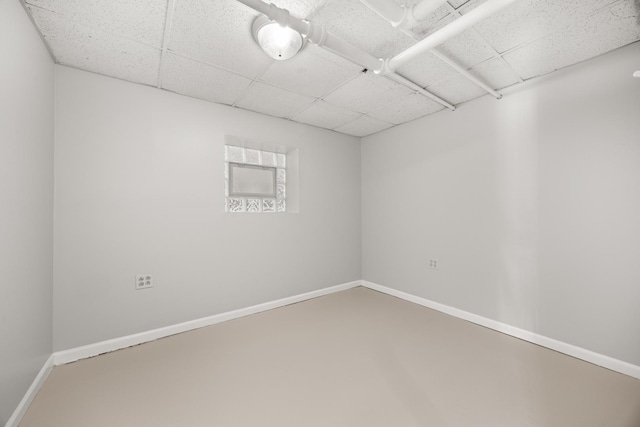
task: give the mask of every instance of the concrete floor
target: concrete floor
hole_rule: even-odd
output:
[[[364,288],[357,288],[201,329],[55,368],[25,415],[20,427],[234,426],[321,427],[363,426],[436,427],[640,427],[640,381],[432,310]]]

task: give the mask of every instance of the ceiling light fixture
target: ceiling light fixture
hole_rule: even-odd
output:
[[[633,77],[640,78],[640,70],[636,71],[633,73]]]
[[[303,46],[304,40],[301,34],[291,28],[282,26],[276,22],[268,19],[266,15],[260,15],[254,22],[252,27],[253,37],[263,50],[271,57],[277,60],[285,60],[294,56]]]

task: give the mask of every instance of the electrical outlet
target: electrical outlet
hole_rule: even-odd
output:
[[[153,286],[153,280],[152,275],[148,274],[143,274],[145,275],[136,275],[135,278],[135,286],[136,290],[146,289],[154,287]]]
[[[429,262],[429,268],[431,269],[438,270],[439,268],[438,260],[434,259],[430,259]]]

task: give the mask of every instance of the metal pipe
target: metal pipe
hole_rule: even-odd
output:
[[[379,59],[368,53],[363,51],[329,32],[324,27],[291,15],[288,10],[280,8],[272,4],[265,3],[261,0],[236,0],[265,15],[270,19],[278,23],[283,26],[291,28],[304,36],[311,42],[360,66],[374,71],[381,68],[383,64],[383,60]],[[449,103],[433,94],[425,90],[418,85],[403,77],[391,72],[387,76],[452,110],[456,108]]]
[[[395,73],[386,76],[393,80],[439,103],[445,107],[453,111],[457,108],[455,106],[445,101],[433,94],[429,92],[417,84],[400,75]]]
[[[423,53],[438,46],[453,37],[463,32],[482,20],[494,14],[517,0],[488,0],[487,2],[477,7],[461,17],[390,59],[384,61],[383,67],[375,71],[384,74],[393,72],[401,66]]]
[[[408,29],[412,28],[418,25],[420,21],[426,18],[430,14],[447,1],[445,0],[425,0],[411,7],[401,6],[389,0],[361,0],[361,2],[367,6],[387,21],[393,26]]]
[[[423,19],[432,11],[438,8],[445,0],[425,0],[411,8],[412,11],[398,5],[390,0],[361,0],[361,2],[370,8],[394,27],[402,26],[401,32],[415,39],[415,35],[408,28],[416,25],[407,25],[407,13],[414,18],[419,19]],[[439,59],[451,67],[460,74],[499,100],[503,96],[470,73],[463,67],[435,49],[431,49],[431,53]]]
[[[270,19],[285,27],[289,27],[302,35],[312,43],[324,48],[352,62],[369,69],[375,69],[381,67],[381,60],[367,53],[343,40],[327,31],[323,27],[290,15],[289,11],[278,7],[273,4],[268,4],[261,0],[237,0],[241,3],[265,15]]]
[[[412,7],[412,15],[415,20],[418,21],[424,20],[428,16],[446,2],[446,0],[424,0],[417,4]]]
[[[461,66],[436,49],[429,50],[435,56],[456,70],[456,71],[469,80],[486,91],[497,99],[501,99],[502,95],[481,80],[476,77],[469,72]]]
[[[397,27],[402,25],[406,22],[407,12],[408,9],[401,6],[391,1],[383,0],[361,0],[361,2],[384,19],[391,23],[392,26]]]

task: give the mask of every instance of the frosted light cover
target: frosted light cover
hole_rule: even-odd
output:
[[[285,60],[291,58],[301,49],[303,41],[302,36],[297,32],[291,28],[283,27],[274,22],[269,22],[258,29],[257,36],[258,42],[264,51],[271,57],[277,60]]]

